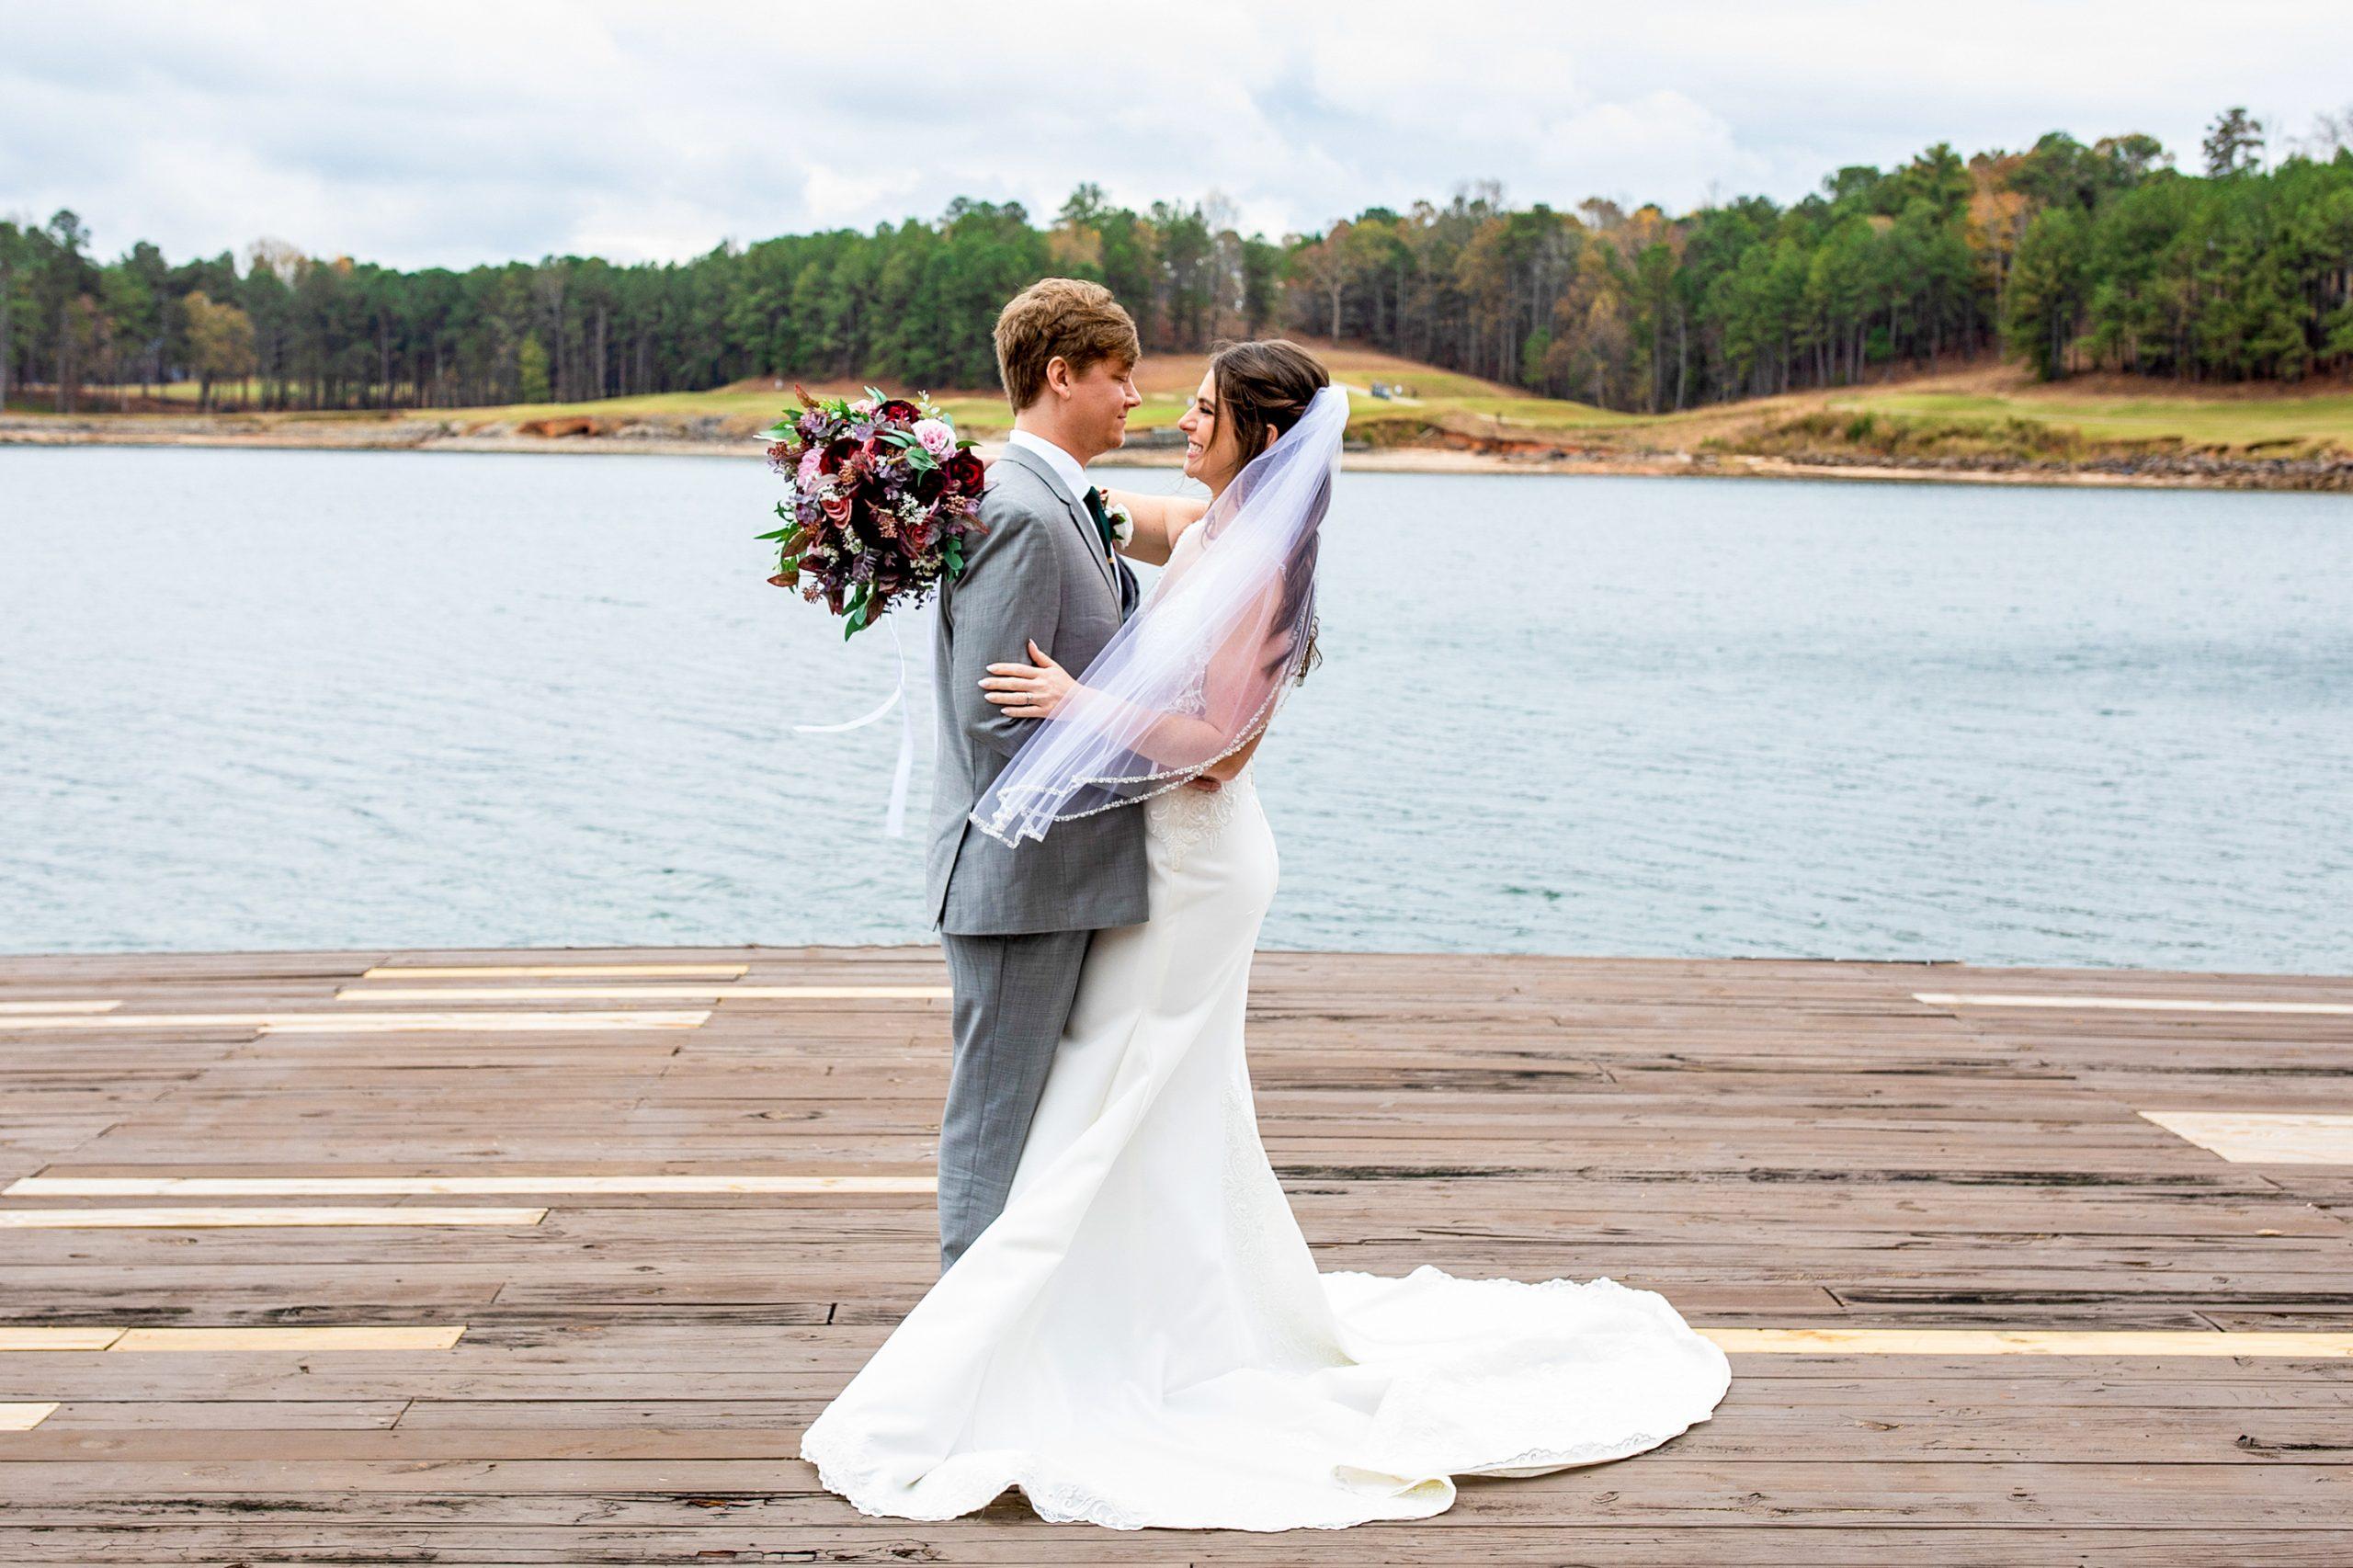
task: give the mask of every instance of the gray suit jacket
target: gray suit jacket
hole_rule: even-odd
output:
[[[969,814],[1032,730],[1043,721],[1007,719],[978,686],[990,663],[1027,662],[1029,639],[1075,676],[1093,661],[1139,601],[1138,584],[1123,561],[1106,560],[1096,527],[1040,458],[1017,446],[993,466],[980,512],[985,528],[960,577],[942,585],[936,616],[934,674],[938,737],[932,836],[927,858],[927,898],[933,922],[955,936],[1097,929],[1142,923],[1146,917],[1146,872],[1142,809],[1120,809],[1063,822],[1040,840],[1009,848],[969,822]]]

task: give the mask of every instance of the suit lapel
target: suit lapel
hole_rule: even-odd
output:
[[[1061,479],[1043,459],[1018,445],[1008,445],[1001,460],[1017,462],[1041,480],[1047,488],[1061,503],[1069,520],[1079,532],[1088,556],[1117,599],[1120,589],[1102,544],[1101,535],[1078,502],[1071,496]]]

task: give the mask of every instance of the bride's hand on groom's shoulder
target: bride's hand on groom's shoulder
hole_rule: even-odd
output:
[[[1049,719],[1075,685],[1074,678],[1031,641],[1027,643],[1032,664],[994,663],[986,666],[988,674],[979,683],[987,700],[1002,709],[1007,717],[1021,719]]]

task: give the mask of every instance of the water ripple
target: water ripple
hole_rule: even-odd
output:
[[[1288,710],[1259,766],[1285,868],[1267,942],[1302,948],[1844,956],[2344,972],[2353,968],[2353,503],[2336,497],[1588,479],[1350,475],[1324,551],[1324,666]],[[0,950],[920,940],[921,842],[879,832],[895,729],[801,736],[790,725],[854,716],[889,689],[891,646],[879,633],[845,647],[824,619],[758,580],[767,478],[756,465],[690,460],[537,461],[488,455],[0,449]],[[929,741],[923,628],[909,626],[919,734]]]

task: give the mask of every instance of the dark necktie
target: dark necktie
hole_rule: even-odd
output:
[[[1086,507],[1097,529],[1102,540],[1107,555],[1112,552],[1114,539],[1112,525],[1100,491],[1097,488],[1089,487],[1085,497]]]

